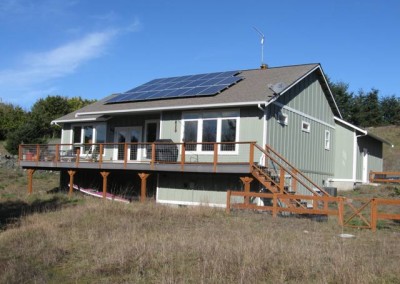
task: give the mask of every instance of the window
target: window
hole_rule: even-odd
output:
[[[303,121],[302,120],[301,126],[301,130],[308,133],[310,132],[310,123]]]
[[[232,143],[237,141],[238,137],[237,127],[239,114],[236,112],[231,111],[227,112],[223,112],[213,111],[214,112],[196,113],[184,113],[183,118],[183,142],[189,142],[186,146],[186,150],[204,152],[214,151],[215,142],[219,143],[219,152],[231,152],[236,151],[237,144]],[[190,142],[201,143],[199,144],[190,144]]]
[[[326,150],[330,150],[330,132],[329,130],[325,130],[325,148]]]
[[[105,143],[106,137],[106,128],[105,124],[100,124],[95,126],[91,125],[87,125],[75,126],[71,129],[73,130],[72,137],[72,143],[75,144],[75,149],[79,148],[82,154],[86,152],[90,151],[93,143]]]
[[[190,144],[191,141],[192,142],[197,142],[198,121],[186,121],[184,125],[184,137],[183,141],[185,142],[189,142],[189,144],[186,145],[186,150],[191,151],[195,151],[196,149],[196,144]]]

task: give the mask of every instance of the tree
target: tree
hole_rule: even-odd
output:
[[[41,144],[47,142],[43,137],[44,135],[43,130],[40,125],[34,122],[28,122],[21,126],[13,132],[9,133],[7,137],[6,143],[5,147],[8,152],[14,155],[18,154],[18,149],[20,144]]]
[[[33,106],[31,110],[31,119],[42,128],[42,132],[44,136],[49,137],[59,137],[60,133],[60,128],[55,126],[51,125],[51,121],[57,118],[67,114],[70,112],[70,107],[68,103],[68,99],[66,97],[56,96],[49,96],[44,99],[39,99]]]
[[[27,112],[24,111],[21,107],[12,105],[13,104],[8,104],[0,103],[0,140],[4,140],[7,136],[9,133],[13,132],[27,121]]]
[[[72,112],[79,109],[84,107],[85,106],[93,103],[97,101],[95,100],[91,100],[83,99],[80,97],[74,97],[68,99],[68,104],[70,108],[70,112]]]
[[[358,94],[354,99],[352,107],[353,119],[352,123],[359,126],[364,127],[378,126],[382,125],[383,120],[383,116],[379,101],[379,90],[375,89],[371,89],[367,94],[361,89]]]
[[[352,111],[353,97],[353,93],[348,91],[349,85],[349,84],[342,82],[337,82],[333,83],[328,78],[328,83],[333,94],[337,105],[342,115],[342,118],[347,121],[351,121],[353,115]]]
[[[386,125],[400,125],[400,99],[395,97],[394,95],[390,96],[384,97],[380,100],[380,104],[383,115],[383,123]]]

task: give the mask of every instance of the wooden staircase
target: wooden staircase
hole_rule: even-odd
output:
[[[274,150],[270,146],[266,145],[264,149],[258,145],[254,144],[255,149],[261,152],[264,157],[263,165],[254,163],[251,164],[251,173],[255,179],[257,179],[263,186],[267,190],[272,193],[276,193],[296,195],[297,187],[300,186],[307,191],[310,195],[319,196],[321,195],[330,196],[325,190],[316,184]],[[289,207],[300,207],[305,209],[313,207],[297,199],[283,199],[279,201],[280,206]],[[287,184],[286,179],[290,180],[292,184]]]

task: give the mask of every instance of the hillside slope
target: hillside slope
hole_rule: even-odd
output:
[[[384,143],[383,150],[383,155],[384,159],[383,168],[384,171],[400,171],[400,126],[381,126],[383,127],[368,128],[368,132],[369,131],[378,136],[391,142],[395,147],[391,147],[385,144]]]

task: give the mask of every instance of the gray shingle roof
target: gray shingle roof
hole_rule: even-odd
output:
[[[55,122],[60,122],[88,120],[93,119],[93,120],[100,119],[99,115],[105,115],[115,113],[126,113],[158,111],[169,109],[186,109],[206,107],[210,108],[213,107],[249,105],[251,104],[264,103],[270,100],[274,95],[273,91],[267,87],[271,84],[284,83],[287,90],[300,79],[319,67],[319,64],[307,64],[299,65],[264,69],[246,70],[241,72],[239,75],[245,79],[216,95],[212,96],[184,98],[178,98],[162,100],[145,101],[109,104],[104,103],[113,96],[109,96],[95,103],[55,120]]]

